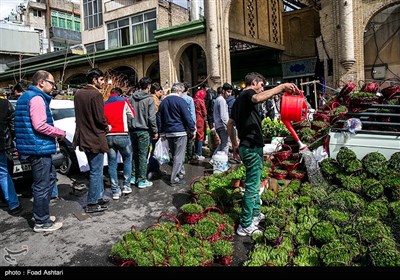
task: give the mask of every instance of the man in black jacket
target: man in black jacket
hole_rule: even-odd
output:
[[[6,99],[0,99],[0,182],[1,188],[3,192],[4,197],[9,206],[9,212],[14,215],[19,213],[23,209],[19,202],[10,174],[8,173],[7,160],[6,150],[12,148],[12,142],[15,135],[14,128],[14,109],[11,103]]]

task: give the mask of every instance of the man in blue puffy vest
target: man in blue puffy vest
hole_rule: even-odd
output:
[[[56,153],[56,139],[62,140],[65,136],[65,131],[54,127],[52,115],[50,109],[51,93],[53,89],[56,89],[54,78],[49,72],[43,70],[39,70],[32,76],[32,84],[24,94],[17,101],[15,113],[15,123],[16,143],[17,149],[21,155],[27,158],[31,164],[33,179],[32,189],[33,193],[33,217],[35,221],[34,232],[45,232],[54,231],[62,227],[62,222],[55,222],[55,217],[49,215],[49,206],[53,187],[56,183],[57,177],[56,170],[53,164],[51,155]]]

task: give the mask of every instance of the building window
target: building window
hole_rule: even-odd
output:
[[[64,50],[68,47],[67,44],[59,42],[53,42],[53,48],[54,50],[52,51],[57,51]]]
[[[152,11],[143,13],[134,15],[134,16],[121,19],[107,23],[108,41],[108,48],[123,47],[121,46],[148,42],[154,40],[154,36],[153,31],[156,30],[156,11]]]
[[[72,30],[80,32],[80,17],[73,14],[63,13],[65,12],[56,11],[52,10],[51,13],[51,26],[65,29]]]
[[[42,11],[33,9],[33,16],[36,17],[42,17]]]
[[[95,28],[102,26],[103,22],[102,11],[102,1],[100,0],[83,0],[84,16],[84,30],[87,30]]]
[[[98,51],[105,50],[105,41],[101,41],[97,42],[85,45],[87,53],[93,53]]]

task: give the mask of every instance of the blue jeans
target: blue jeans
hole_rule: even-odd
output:
[[[112,193],[117,193],[120,191],[118,179],[117,166],[118,165],[117,160],[118,152],[121,154],[123,162],[123,186],[130,186],[131,175],[132,169],[132,147],[130,137],[129,135],[107,135],[107,140],[109,148],[109,152],[107,153],[108,159],[108,172],[110,177]]]
[[[52,189],[51,198],[57,198],[59,193],[58,190],[57,180],[58,182],[57,178],[56,181]]]
[[[148,131],[131,131],[131,137],[133,149],[132,172],[132,177],[135,177],[138,182],[147,180],[147,157],[149,149],[150,136]]]
[[[31,165],[32,170],[33,182],[32,186],[33,196],[33,215],[36,224],[42,224],[48,222],[50,214],[49,211],[49,205],[52,191],[54,187],[57,183],[57,175],[56,170],[53,164],[51,155],[44,155],[40,156],[29,156],[28,159]]]
[[[9,209],[13,209],[19,206],[19,202],[11,177],[8,172],[7,161],[7,157],[5,151],[1,151],[0,154],[0,185],[4,195],[4,197],[8,204],[9,205]]]
[[[202,153],[203,141],[197,141],[197,145],[196,152],[195,152],[198,156],[202,156]]]
[[[230,144],[229,136],[226,129],[223,127],[219,127],[221,128],[216,129],[218,135],[220,139],[220,143],[215,150],[213,154],[215,155],[218,151],[224,151],[228,156],[229,150],[229,142]]]
[[[97,153],[85,152],[86,156],[87,156],[88,162],[90,168],[89,175],[89,182],[87,200],[87,204],[93,204],[91,205],[97,204],[99,199],[103,197],[104,191],[103,175],[104,157],[104,153]]]

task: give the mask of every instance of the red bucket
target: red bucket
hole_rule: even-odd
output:
[[[286,92],[282,97],[281,106],[281,120],[284,121],[302,121],[306,119],[307,118],[308,110],[307,104],[304,98],[303,91],[299,91],[298,94],[299,95]]]

